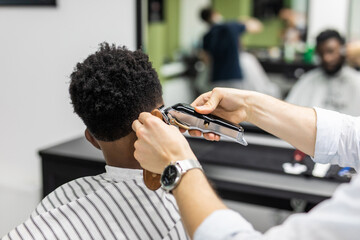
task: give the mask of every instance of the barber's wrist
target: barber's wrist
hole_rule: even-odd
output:
[[[243,101],[243,105],[245,112],[246,115],[244,121],[251,122],[253,110],[253,106],[255,101],[256,96],[254,96],[254,92],[250,91],[244,91],[242,98]]]
[[[188,159],[193,159],[198,161],[197,157],[192,153],[190,154],[184,154],[175,156],[167,157],[166,164],[162,170],[162,171],[169,165],[177,161],[180,161]]]
[[[262,98],[263,94],[257,92],[251,91],[246,91],[243,98],[244,100],[244,107],[246,115],[246,117],[245,121],[252,123],[256,122],[256,121],[257,115],[256,117],[258,107],[263,105],[264,103]]]
[[[200,178],[205,176],[203,170],[197,169],[191,169],[193,170],[189,171],[185,174],[183,176],[181,180],[176,187],[172,190],[172,194],[175,196],[180,195],[181,191],[183,191],[183,188],[186,188],[186,185],[190,184],[194,184],[194,182]],[[192,180],[195,179],[195,181]]]
[[[164,167],[164,168],[168,165],[174,162],[188,159],[192,159],[197,160],[197,158],[193,152],[192,151],[189,145],[185,145],[187,146],[178,146],[178,149],[177,147],[176,152],[171,153],[164,156],[166,164]]]

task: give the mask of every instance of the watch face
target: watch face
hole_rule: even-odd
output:
[[[174,184],[175,183],[178,176],[178,171],[175,165],[170,165],[165,168],[164,172],[161,177],[161,182],[166,188],[166,186],[170,186]]]

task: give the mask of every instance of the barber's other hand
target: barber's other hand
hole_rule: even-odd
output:
[[[212,114],[220,117],[236,124],[248,120],[249,114],[248,104],[246,102],[247,96],[252,92],[237,89],[227,88],[215,88],[211,91],[200,95],[191,105],[196,108],[194,109],[198,112],[202,114]],[[207,133],[203,135],[207,140],[218,141],[221,137],[213,133]],[[201,132],[196,130],[192,130],[188,133],[193,136],[201,136]]]
[[[138,138],[134,145],[135,149],[134,156],[143,168],[155,173],[162,173],[164,168],[171,162],[187,159],[196,159],[196,158],[184,136],[179,131],[176,127],[165,124],[163,121],[149,113],[144,112],[140,114],[138,120],[133,121],[132,127]]]

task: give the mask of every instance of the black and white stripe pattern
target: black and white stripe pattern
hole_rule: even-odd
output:
[[[147,189],[143,182],[140,170],[124,170],[107,166],[107,173],[96,176],[81,178],[70,182],[60,187],[43,199],[27,221],[17,227],[2,238],[2,240],[19,239],[69,239],[73,240],[80,239],[115,239],[189,239],[182,224],[175,200],[172,195],[166,194],[163,190],[151,191]]]

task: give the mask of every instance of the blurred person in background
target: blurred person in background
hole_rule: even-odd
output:
[[[279,96],[279,91],[276,85],[271,83],[263,69],[254,56],[241,50],[240,39],[243,34],[247,32],[252,33],[258,33],[262,31],[263,27],[262,23],[258,20],[254,18],[250,18],[243,21],[223,21],[223,16],[212,8],[206,8],[200,11],[200,18],[209,26],[209,31],[203,36],[203,49],[201,57],[208,67],[210,73],[207,77],[207,89],[203,89],[206,91],[215,87],[231,87],[252,90],[267,93],[275,96]]]
[[[306,19],[304,15],[291,9],[285,8],[280,10],[279,14],[279,18],[285,21],[285,27],[282,38],[283,38],[284,43],[294,43],[303,42],[305,41],[306,29]]]
[[[316,51],[321,61],[319,67],[303,75],[293,87],[289,93],[286,99],[287,102],[306,107],[318,106],[324,108],[355,116],[360,115],[360,109],[358,105],[360,101],[360,74],[355,70],[345,64],[345,40],[336,30],[325,30],[318,35],[316,39]]]

